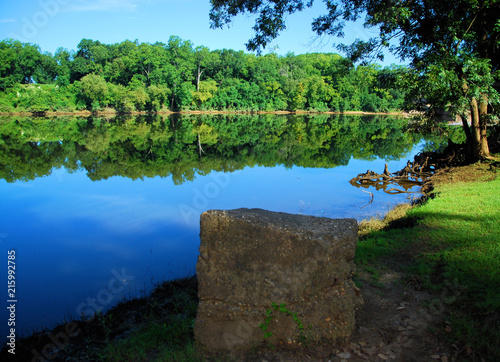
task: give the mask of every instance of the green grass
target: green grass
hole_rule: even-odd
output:
[[[359,242],[356,251],[356,258],[355,260],[358,265],[367,266],[377,263],[380,259],[389,257],[405,246],[409,240],[405,236],[406,232],[401,230],[392,230],[388,231],[378,230],[369,234]]]
[[[197,309],[197,300],[193,299],[192,292],[178,290],[174,292],[166,307],[171,311],[167,315],[153,312],[160,306],[152,305],[151,312],[145,316],[145,323],[139,328],[123,338],[108,341],[100,354],[100,360],[107,361],[202,361],[195,347],[193,332],[193,325]]]
[[[412,232],[410,227],[414,225],[414,220],[408,217],[407,213],[412,207],[407,204],[402,204],[397,206],[386,215],[383,220],[374,218],[369,220],[362,221],[359,226],[359,240],[356,252],[356,263],[365,267],[371,264],[377,264],[379,260],[388,257],[404,247],[412,239],[410,235]]]
[[[456,278],[461,285],[467,289],[467,295],[472,298],[466,303],[480,309],[484,312],[500,310],[500,177],[495,180],[484,182],[476,182],[444,185],[439,188],[439,196],[422,206],[411,210],[407,215],[420,219],[419,228],[415,228],[415,239],[424,240],[433,247],[434,251],[421,257],[431,263],[439,261],[446,265],[444,275],[446,279],[452,280]]]
[[[202,359],[198,356],[192,334],[192,326],[190,322],[184,318],[175,318],[166,323],[160,324],[152,321],[142,328],[134,333],[128,338],[121,341],[115,341],[108,344],[101,355],[101,359],[105,361],[201,361]]]
[[[452,329],[451,342],[470,348],[474,356],[491,360],[500,360],[500,188],[500,178],[490,172],[489,181],[484,181],[484,173],[478,176],[478,181],[445,183],[435,187],[437,196],[424,204],[406,211],[405,219],[417,221],[412,228],[384,230],[380,225],[360,239],[355,259],[357,264],[364,267],[389,259],[397,253],[404,250],[407,255],[413,255],[413,261],[406,269],[407,273],[424,277],[424,287],[439,291],[448,289],[454,291],[450,296],[454,302],[447,304],[447,317]]]

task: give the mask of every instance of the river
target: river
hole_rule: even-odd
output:
[[[15,250],[16,333],[24,335],[62,321],[105,310],[123,299],[146,293],[158,282],[194,273],[199,248],[199,217],[202,212],[211,209],[255,208],[333,218],[352,217],[358,220],[382,216],[395,204],[411,201],[418,193],[387,194],[381,190],[367,189],[373,196],[348,183],[351,178],[369,169],[382,173],[385,162],[391,171],[399,170],[418,152],[436,147],[441,143],[404,131],[407,120],[400,118],[327,115],[305,116],[245,115],[223,115],[211,116],[168,116],[100,118],[96,117],[36,118],[6,117],[0,118],[0,195],[2,202],[0,213],[0,242],[6,279],[8,251]],[[2,333],[7,333],[8,310],[2,308],[1,316]],[[4,287],[4,302],[12,300]]]

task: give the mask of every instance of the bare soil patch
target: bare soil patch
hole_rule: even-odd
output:
[[[451,331],[444,320],[444,311],[438,308],[440,295],[423,290],[421,281],[408,276],[403,270],[413,254],[410,250],[405,250],[389,261],[381,264],[377,270],[381,275],[375,280],[373,274],[359,269],[357,279],[365,304],[356,314],[356,329],[349,342],[341,346],[324,344],[294,349],[288,349],[279,347],[262,349],[251,356],[246,356],[242,359],[248,361],[381,361],[389,360],[396,361],[452,361],[457,359],[458,351],[447,342],[447,334]]]

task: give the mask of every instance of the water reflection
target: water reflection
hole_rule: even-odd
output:
[[[154,282],[194,272],[199,242],[199,216],[204,210],[246,207],[330,217],[353,217],[360,219],[383,212],[406,197],[377,194],[373,203],[367,208],[368,196],[348,183],[352,177],[369,169],[381,169],[387,161],[391,170],[398,170],[425,144],[422,137],[404,132],[405,119],[382,117],[331,116],[217,115],[213,116],[195,116],[95,118],[5,118],[0,120],[0,193],[2,203],[0,218],[1,250],[5,254],[14,247],[17,257],[18,331],[24,333],[35,327],[49,326],[67,316],[77,317],[82,303],[98,298],[100,291],[107,290],[114,271],[124,271],[132,277],[122,292],[108,301],[101,295],[101,306],[109,307],[123,297],[134,296],[150,288]],[[3,309],[1,319],[6,321]]]
[[[332,167],[348,164],[350,158],[372,160],[376,158],[397,159],[411,150],[421,137],[403,131],[406,121],[402,118],[387,117],[331,116],[326,115],[304,116],[249,115],[181,116],[175,115],[167,118],[159,116],[143,117],[120,117],[109,120],[100,118],[13,118],[0,121],[0,129],[2,149],[1,157],[2,167],[0,177],[10,182],[21,180],[30,180],[49,174],[53,168],[63,167],[70,172],[85,168],[90,180],[102,180],[114,176],[123,176],[133,179],[159,176],[172,178],[177,185],[192,180],[196,174],[207,174],[212,171],[232,171],[249,166],[273,166]]]

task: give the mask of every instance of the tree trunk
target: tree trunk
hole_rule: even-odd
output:
[[[473,153],[473,145],[474,143],[472,134],[468,122],[468,115],[464,114],[459,115],[459,116],[462,122],[462,126],[466,136],[466,142],[469,155]]]
[[[490,156],[488,143],[487,138],[487,122],[488,104],[488,100],[487,95],[483,94],[479,103],[479,123],[480,141],[481,157],[488,157]]]
[[[481,146],[480,148],[481,140],[481,136],[479,124],[479,109],[477,100],[473,97],[470,102],[471,120],[472,120],[471,125],[471,130],[473,145],[472,143],[473,151],[473,156],[476,160],[481,158]]]
[[[202,71],[199,63],[198,66],[197,73],[196,86],[196,90],[199,91],[199,87],[202,73],[203,73],[203,69]]]
[[[173,111],[174,111],[173,106],[174,108],[174,100],[176,87],[176,83],[174,82],[172,91],[171,98],[170,110]]]

